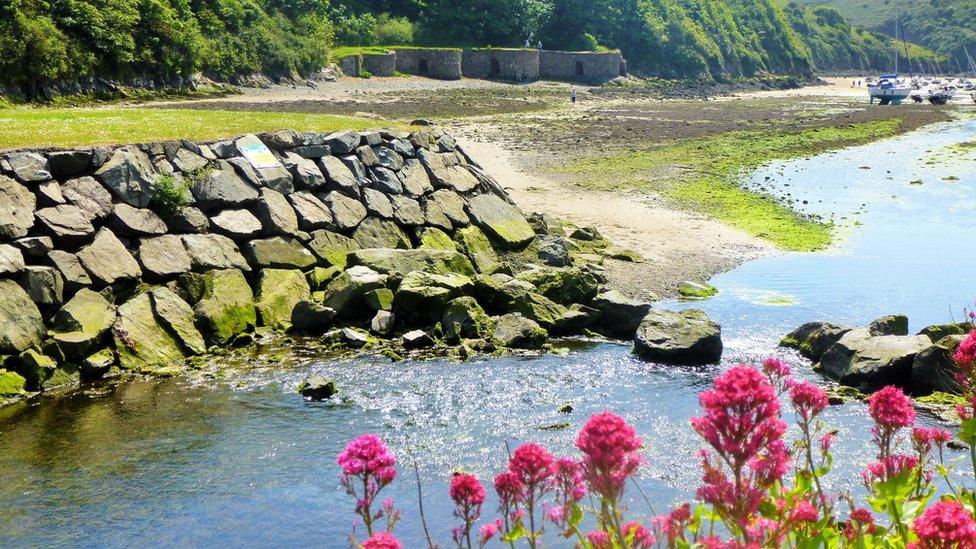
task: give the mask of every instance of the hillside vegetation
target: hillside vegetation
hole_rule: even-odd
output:
[[[976,0],[794,0],[799,4],[805,6],[823,5],[832,7],[853,23],[887,35],[893,35],[896,14],[900,19],[901,27],[909,40],[953,58],[949,64],[944,65],[941,69],[955,71],[959,66],[966,71],[968,63],[965,48],[969,49],[970,55],[976,55]]]
[[[164,84],[198,73],[223,81],[253,73],[290,77],[310,74],[328,63],[332,46],[365,46],[391,44],[512,47],[539,41],[548,49],[594,50],[606,47],[622,49],[634,72],[657,76],[724,80],[767,72],[808,75],[815,68],[855,68],[863,58],[866,64],[885,65],[883,38],[852,27],[836,12],[793,5],[783,8],[771,0],[121,0],[8,0],[0,2],[0,88],[32,98],[45,97],[51,83],[95,77],[120,81],[144,80]]]

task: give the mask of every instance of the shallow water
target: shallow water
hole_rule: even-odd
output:
[[[131,544],[262,546],[297,545],[348,547],[352,503],[339,486],[334,457],[351,437],[368,430],[387,438],[401,462],[400,477],[390,492],[405,515],[396,532],[413,547],[421,540],[411,463],[418,463],[425,491],[425,506],[434,536],[449,547],[451,521],[445,482],[454,468],[463,467],[487,479],[504,465],[507,445],[529,440],[544,443],[557,453],[571,453],[576,431],[591,413],[609,408],[632,420],[646,440],[649,464],[639,483],[657,513],[692,495],[698,480],[695,454],[700,445],[686,422],[697,410],[697,396],[720,369],[661,368],[631,359],[628,346],[603,343],[570,348],[563,354],[529,358],[483,359],[460,364],[444,361],[390,363],[381,357],[335,360],[303,353],[279,366],[257,361],[228,378],[143,381],[20,405],[0,412],[0,546],[47,545],[126,546]],[[925,165],[933,158],[946,158],[944,147],[971,139],[976,123],[964,122],[938,126],[900,138],[814,158],[769,166],[752,175],[751,181],[808,202],[809,211],[858,219],[839,246],[825,254],[788,254],[756,261],[712,280],[721,292],[716,298],[689,306],[704,308],[724,326],[727,362],[757,359],[773,351],[780,336],[802,322],[817,318],[857,324],[891,312],[909,313],[913,328],[957,318],[973,297],[972,270],[976,253],[976,172],[971,161],[955,156],[940,165]],[[871,459],[863,404],[856,403],[829,408],[825,419],[839,429],[839,472],[831,477],[834,488],[857,489],[855,472]],[[305,404],[293,389],[312,370],[335,377],[347,400],[328,404]],[[632,509],[647,513],[645,501],[632,489]],[[556,414],[555,409],[565,401],[575,405],[573,414]]]

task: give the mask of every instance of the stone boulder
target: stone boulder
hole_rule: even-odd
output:
[[[177,213],[168,219],[167,223],[171,232],[177,234],[201,234],[209,232],[209,219],[202,211],[197,208],[185,206],[181,208]]]
[[[273,237],[264,239],[252,240],[243,244],[242,250],[251,265],[256,268],[297,269],[304,269],[314,266],[317,262],[315,255],[301,244],[297,239],[284,237]]]
[[[255,236],[262,231],[262,224],[249,210],[241,209],[231,209],[222,211],[210,219],[211,227],[214,232],[221,234],[235,240],[244,240]]]
[[[294,310],[299,302],[311,300],[311,291],[303,273],[297,270],[273,269],[264,269],[258,274],[257,289],[257,301],[255,305],[259,325],[276,328],[286,328],[290,325]]]
[[[191,189],[193,196],[199,205],[204,209],[228,207],[243,207],[258,199],[259,195],[258,191],[238,176],[232,165],[224,161],[219,161],[217,169],[210,170],[204,176],[194,180]]]
[[[0,175],[0,239],[12,239],[26,236],[34,224],[35,217],[36,197],[25,187],[10,178]]]
[[[413,199],[399,195],[394,195],[390,197],[393,209],[393,216],[397,223],[406,227],[417,227],[425,224],[425,216],[419,202]]]
[[[91,286],[93,283],[88,273],[84,268],[76,255],[71,253],[60,250],[52,250],[47,256],[49,261],[60,271],[65,281],[65,288],[69,293],[73,293],[84,287]]]
[[[349,197],[337,191],[332,191],[322,200],[329,209],[332,214],[335,226],[342,230],[348,230],[356,228],[366,217],[367,213],[366,209],[360,201],[354,198]]]
[[[452,273],[440,275],[419,271],[413,271],[406,274],[395,292],[394,305],[394,312],[398,318],[408,321],[435,321],[440,319],[443,308],[450,300],[470,292],[473,284],[470,278],[460,274]]]
[[[125,147],[116,150],[107,162],[100,167],[95,173],[95,177],[105,185],[119,200],[133,207],[142,208],[148,207],[152,196],[152,189],[155,182],[155,169],[148,156],[136,147]]]
[[[33,391],[41,391],[47,388],[48,383],[57,373],[57,362],[52,358],[41,353],[34,349],[28,349],[19,355],[7,361],[7,368],[11,367],[26,380],[26,389]],[[58,379],[49,388],[62,384]]]
[[[254,305],[254,296],[242,272],[235,269],[209,271],[202,276],[202,298],[194,307],[195,318],[205,338],[210,345],[225,345],[241,334],[251,330],[257,325],[257,317]]]
[[[657,310],[652,310],[642,321],[638,328],[634,342],[634,351],[642,359],[662,364],[685,365],[697,366],[718,363],[721,358],[723,348],[720,326],[709,319],[702,310],[687,310],[676,312]]]
[[[163,279],[189,272],[192,268],[191,258],[187,252],[182,239],[176,235],[163,235],[161,236],[141,239],[137,255],[143,274],[150,278]]]
[[[301,230],[308,231],[331,228],[335,225],[331,210],[320,200],[315,195],[303,191],[288,195],[288,199],[296,212],[299,226]]]
[[[201,355],[207,351],[205,340],[195,325],[195,313],[189,304],[172,291],[164,287],[160,287],[152,290],[149,294],[153,304],[153,309],[159,321],[174,335],[185,353],[189,355]]]
[[[302,187],[314,190],[324,187],[328,181],[319,169],[314,161],[291,152],[285,152],[284,165],[292,174],[296,183]]]
[[[5,369],[0,369],[0,400],[19,397],[26,394],[26,379],[22,376],[14,372],[9,371]]]
[[[525,317],[536,322],[544,328],[548,330],[552,330],[567,312],[566,307],[554,302],[542,295],[534,292],[528,292],[519,299],[514,300],[509,307],[509,312],[514,313],[520,313]]]
[[[45,257],[48,253],[54,249],[53,241],[50,237],[44,236],[38,237],[30,237],[18,239],[12,243],[24,253],[28,257],[40,258]]]
[[[956,374],[959,370],[952,356],[965,336],[961,335],[948,335],[936,343],[927,347],[918,353],[913,362],[910,378],[910,384],[911,392],[916,395],[925,395],[936,391],[957,394],[962,393],[962,388],[956,379]]]
[[[471,276],[476,272],[466,257],[455,251],[422,249],[408,249],[374,248],[354,251],[349,256],[349,264],[354,265],[363,265],[381,273],[407,273],[413,271],[423,271],[436,274],[458,273]]]
[[[483,231],[474,225],[457,230],[456,237],[459,249],[471,260],[478,272],[486,274],[491,274],[505,268],[498,254]]]
[[[40,209],[35,213],[37,220],[45,232],[60,242],[73,243],[84,242],[95,233],[95,229],[86,213],[80,207],[65,204],[58,206]]]
[[[515,207],[493,194],[480,194],[469,199],[467,211],[472,221],[503,246],[510,249],[522,249],[536,238],[535,233],[521,212]]]
[[[454,228],[468,226],[470,219],[464,209],[465,203],[461,197],[452,191],[442,188],[427,196],[422,203],[427,225],[438,227],[450,231]]]
[[[370,188],[364,188],[362,192],[363,203],[370,214],[386,219],[390,219],[394,217],[393,205],[389,197],[380,191]]]
[[[566,305],[577,303],[588,304],[597,296],[600,286],[599,280],[590,270],[583,268],[535,268],[520,272],[517,278],[533,284],[539,293],[558,303]]]
[[[595,330],[606,335],[623,339],[633,338],[640,324],[650,311],[651,304],[637,301],[627,297],[615,289],[597,295],[590,305],[601,312],[600,322],[594,326]]]
[[[237,172],[241,177],[254,187],[271,189],[284,195],[288,195],[294,192],[294,184],[291,173],[281,164],[268,167],[256,168],[244,157],[233,157],[226,160]]]
[[[114,233],[121,236],[135,237],[164,235],[168,230],[167,225],[156,213],[151,210],[143,208],[136,208],[124,203],[114,205],[112,213],[109,217],[107,223]]]
[[[27,294],[15,281],[7,279],[0,279],[0,354],[18,354],[31,347],[39,344],[46,332],[42,316],[36,305]]]
[[[255,205],[255,212],[260,221],[266,234],[275,235],[295,235],[299,230],[297,214],[283,194],[271,189],[263,188],[260,192],[260,197]]]
[[[972,323],[968,322],[962,322],[960,323],[955,323],[929,326],[922,329],[918,334],[926,336],[934,343],[938,343],[948,336],[959,335],[965,335],[973,331],[974,327]]]
[[[365,266],[354,266],[343,272],[329,283],[325,290],[325,296],[324,305],[336,311],[341,316],[347,318],[355,318],[363,316],[369,310],[363,301],[364,296],[369,292],[386,286],[387,276],[376,272]]]
[[[500,316],[496,319],[495,326],[491,339],[492,343],[499,347],[523,349],[538,349],[548,340],[548,332],[535,322],[517,313]]]
[[[64,178],[78,175],[86,171],[91,165],[94,151],[90,150],[76,150],[56,151],[48,153],[48,163],[51,175],[57,178]]]
[[[449,341],[456,342],[466,338],[477,339],[489,337],[494,327],[492,320],[472,296],[463,296],[448,302],[444,309],[441,320],[441,324],[444,330],[445,338]]]
[[[54,317],[54,329],[50,335],[63,355],[68,358],[76,359],[86,356],[90,349],[94,348],[116,319],[116,308],[100,294],[88,289],[81,289],[58,312]]]
[[[780,342],[780,346],[797,350],[804,357],[814,362],[818,362],[828,350],[832,346],[852,329],[827,322],[816,321],[806,323],[784,337]]]
[[[250,267],[234,242],[225,236],[213,234],[188,234],[181,237],[194,269],[201,271],[213,269],[237,269],[249,271]]]
[[[326,143],[335,154],[348,154],[358,147],[361,139],[359,133],[352,131],[338,132],[329,135],[325,138]]]
[[[120,366],[125,369],[140,373],[159,374],[170,374],[175,373],[179,365],[185,358],[180,342],[160,322],[154,312],[149,293],[141,293],[118,307],[117,318],[112,328],[114,340]]]
[[[402,183],[396,173],[388,169],[381,167],[374,167],[369,170],[372,180],[372,187],[389,195],[398,195],[403,193]]]
[[[310,300],[302,300],[297,303],[292,311],[291,324],[293,329],[303,332],[312,333],[321,333],[331,327],[337,314],[335,310]]]
[[[110,230],[102,228],[97,234],[93,242],[78,252],[77,257],[79,261],[94,282],[101,285],[111,285],[121,280],[137,279],[142,276],[142,272],[138,264],[119,239]]]
[[[181,147],[171,160],[174,167],[181,172],[186,173],[190,173],[199,171],[207,167],[209,163],[207,159],[185,148]]]
[[[66,201],[61,191],[60,184],[55,180],[50,180],[38,184],[35,189],[35,195],[37,196],[39,205],[48,206],[60,205],[66,203]]]
[[[28,151],[8,153],[5,158],[16,178],[20,181],[26,183],[36,183],[50,180],[52,176],[47,158],[39,153]]]
[[[448,234],[437,228],[433,227],[429,227],[424,229],[419,238],[420,244],[418,248],[432,250],[437,250],[458,251],[458,247]]]
[[[82,209],[90,220],[98,220],[108,217],[113,211],[112,194],[93,178],[87,176],[67,181],[62,186],[62,194],[67,202]]]
[[[359,193],[360,181],[350,168],[341,160],[334,156],[324,156],[319,161],[319,167],[328,179],[328,186],[329,190],[339,191],[349,196],[357,196]]]
[[[918,353],[932,344],[926,336],[872,336],[867,328],[853,329],[830,347],[815,368],[844,385],[854,387],[865,392],[871,392],[889,384],[905,386],[909,383],[914,361]]]
[[[402,344],[405,349],[412,350],[432,347],[435,343],[432,337],[422,330],[414,330],[404,334],[402,337]]]
[[[872,321],[869,325],[868,329],[872,336],[894,335],[899,336],[908,335],[908,327],[909,321],[907,315],[888,315]]]
[[[378,310],[371,320],[370,323],[370,331],[375,334],[382,336],[388,336],[393,330],[395,319],[393,313],[388,310]]]
[[[319,401],[328,400],[338,392],[334,381],[321,375],[315,374],[304,380],[299,384],[297,390],[306,400],[313,401]]]
[[[13,246],[5,244],[0,244],[0,276],[18,274],[24,271],[25,267],[25,262],[21,250]]]
[[[409,236],[393,221],[376,218],[368,217],[359,224],[352,236],[361,248],[411,248],[412,244]]]
[[[406,160],[401,170],[401,174],[403,182],[403,187],[405,194],[414,198],[419,198],[433,191],[434,189],[427,171],[419,161],[415,159]]]
[[[555,267],[566,267],[572,265],[572,258],[570,252],[570,240],[564,237],[544,235],[539,237],[539,244],[538,256],[540,261],[545,265]]]
[[[31,265],[26,267],[21,276],[21,285],[28,293],[33,301],[43,308],[59,305],[63,302],[64,286],[64,279],[58,270],[53,267]]]
[[[349,254],[354,251],[360,249],[360,244],[356,241],[339,233],[323,230],[312,232],[312,240],[307,243],[308,247],[320,260],[328,265],[337,267],[344,270],[347,265]]]

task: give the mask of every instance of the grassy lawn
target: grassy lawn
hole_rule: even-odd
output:
[[[340,130],[360,130],[381,126],[405,127],[391,122],[382,122],[358,117],[321,114],[262,112],[238,112],[211,110],[129,108],[12,108],[0,110],[0,150],[33,147],[72,147],[141,142],[152,142],[176,139],[212,140],[244,134],[289,129],[304,131],[330,132]]]
[[[898,134],[901,120],[890,119],[838,126],[826,126],[793,131],[776,130],[727,132],[708,137],[689,139],[644,150],[584,159],[559,169],[580,176],[582,184],[609,190],[625,186],[659,193],[679,204],[705,213],[788,250],[811,251],[822,249],[830,245],[832,229],[830,224],[802,216],[788,206],[769,196],[751,192],[738,185],[741,176],[770,161],[794,158],[871,141]]]
[[[381,54],[386,53],[392,50],[410,50],[427,49],[442,50],[461,51],[461,48],[451,47],[423,46],[339,46],[330,51],[330,55],[333,60],[336,60],[353,55],[366,54]]]

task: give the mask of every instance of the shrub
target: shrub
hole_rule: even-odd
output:
[[[556,458],[538,444],[526,443],[513,450],[506,470],[494,478],[499,518],[476,525],[482,515],[485,489],[475,476],[460,472],[452,479],[450,492],[460,524],[453,530],[455,546],[465,548],[482,547],[495,536],[513,547],[519,541],[534,549],[547,528],[584,549],[764,547],[851,547],[974,548],[976,544],[972,489],[950,479],[954,465],[944,462],[944,452],[953,435],[944,429],[915,426],[914,403],[899,388],[887,387],[869,397],[868,413],[876,424],[871,433],[878,457],[861,473],[867,507],[858,505],[852,495],[827,493],[821,481],[833,468],[831,448],[835,433],[820,417],[829,404],[826,391],[810,382],[793,380],[789,365],[778,359],[768,359],[759,367],[738,365],[717,376],[712,388],[700,394],[702,413],[690,423],[707,447],[701,451],[702,483],[696,494],[699,504],[684,503],[663,516],[643,517],[627,508],[624,492],[644,462],[641,437],[623,418],[607,411],[592,416],[583,427],[576,442],[581,458]],[[391,531],[400,517],[390,499],[375,514],[370,507],[395,476],[395,460],[375,434],[354,439],[340,455],[344,486],[366,486],[366,494],[349,487],[370,537],[362,547],[401,547]],[[959,440],[976,445],[976,329],[960,345],[956,358],[967,404],[958,407],[962,425]],[[787,425],[780,414],[783,404],[792,408],[799,428],[797,441],[786,440]],[[933,500],[940,477],[948,488],[940,500]],[[585,533],[582,528],[586,515],[592,515],[596,529]],[[359,462],[370,467],[351,467],[349,456],[362,454]],[[386,517],[386,531],[374,531],[373,524]],[[850,508],[843,513],[836,508],[842,501]]]
[[[413,44],[414,38],[414,30],[413,23],[405,18],[392,17],[388,14],[383,13],[377,18],[374,33],[375,41],[375,45],[409,45]]]
[[[364,69],[360,71],[359,76],[359,77],[364,79],[368,79],[372,78],[372,73]]]
[[[150,208],[166,221],[172,218],[188,203],[188,185],[182,181],[178,181],[174,176],[168,174],[164,174],[157,177],[153,189],[152,195],[150,201]]]

